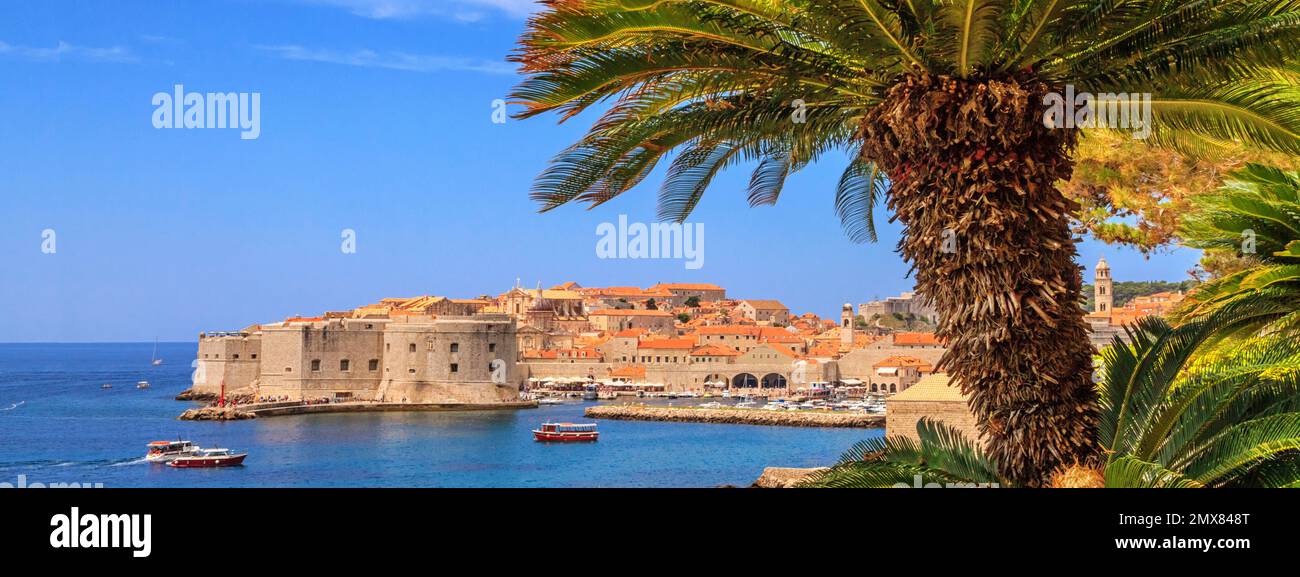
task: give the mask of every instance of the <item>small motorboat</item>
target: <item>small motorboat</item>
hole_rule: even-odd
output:
[[[111,389],[112,387],[112,385],[108,383],[105,383],[101,385],[101,389]]]
[[[229,449],[217,448],[215,449],[198,449],[191,455],[181,456],[167,462],[168,466],[176,468],[207,468],[241,466],[248,453],[233,453]]]
[[[544,423],[540,429],[533,430],[535,440],[545,442],[571,442],[594,441],[598,439],[599,434],[595,423],[586,424],[564,423]]]
[[[137,389],[149,389],[151,386],[148,381],[142,380],[137,383],[136,386]]]
[[[145,459],[150,462],[166,463],[179,457],[191,455],[200,449],[191,442],[182,440],[175,441],[158,441],[152,442],[147,445],[148,450]]]
[[[559,405],[564,403],[564,401],[560,399],[552,397],[545,397],[538,400],[539,405]]]

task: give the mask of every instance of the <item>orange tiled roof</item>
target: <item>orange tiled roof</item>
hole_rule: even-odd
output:
[[[637,338],[650,332],[647,329],[641,328],[633,328],[620,331],[613,334],[614,337],[625,338]]]
[[[629,365],[631,366],[620,367],[610,371],[610,377],[616,377],[639,378],[644,378],[646,374],[646,367],[643,365]]]
[[[720,291],[724,289],[714,284],[706,283],[659,283],[650,288],[653,289],[676,290]]]
[[[649,339],[638,342],[638,349],[691,349],[695,347],[695,341],[692,339]]]
[[[708,345],[696,349],[690,353],[693,356],[740,356],[739,352],[731,348],[714,345]]]
[[[635,309],[602,309],[589,313],[589,316],[648,316],[669,317],[673,316],[672,313],[666,311]]]
[[[316,322],[324,320],[323,317],[318,316],[314,317],[307,317],[296,316],[287,318],[284,322],[286,323],[305,322]]]
[[[925,367],[929,365],[921,359],[914,357],[902,355],[894,355],[881,360],[873,365],[873,368],[892,367]]]
[[[747,303],[756,310],[788,310],[788,308],[780,302],[776,300],[756,300],[746,299],[741,302]]]
[[[907,345],[911,346],[922,345],[938,345],[942,344],[933,333],[904,332],[894,333],[894,345]]]

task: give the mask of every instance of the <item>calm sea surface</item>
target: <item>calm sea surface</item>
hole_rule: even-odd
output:
[[[532,441],[530,430],[545,419],[582,420],[583,401],[528,410],[442,413],[386,413],[281,417],[224,423],[178,421],[174,417],[194,404],[172,400],[188,386],[195,343],[164,343],[157,346],[166,363],[156,368],[149,363],[153,343],[131,344],[0,344],[0,483],[17,484],[21,474],[28,484],[63,482],[102,483],[107,487],[253,486],[258,487],[703,487],[750,484],[766,466],[815,467],[832,461],[858,439],[882,434],[881,430],[796,428],[706,424],[600,421],[601,441],[587,444],[543,444]],[[207,446],[250,451],[245,467],[207,470],[180,470],[142,462],[146,442],[180,437]],[[152,389],[136,390],[138,380],[149,380]]]

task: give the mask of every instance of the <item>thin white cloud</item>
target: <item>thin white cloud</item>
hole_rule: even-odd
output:
[[[48,62],[57,62],[68,60],[99,62],[125,63],[138,61],[137,57],[133,55],[129,49],[120,46],[106,47],[90,47],[74,45],[60,40],[54,47],[37,47],[9,44],[0,40],[0,57],[14,58],[31,61]]]
[[[408,19],[427,16],[440,16],[462,21],[472,22],[485,18],[487,12],[498,12],[513,17],[522,18],[532,12],[537,6],[536,0],[304,0],[311,3],[340,7],[360,16],[373,19]]]
[[[465,71],[492,74],[514,74],[514,68],[505,62],[442,55],[416,54],[398,51],[377,52],[369,49],[349,51],[309,48],[297,45],[257,45],[255,48],[272,53],[284,59],[327,63],[372,68],[381,68],[406,71],[419,72]]]

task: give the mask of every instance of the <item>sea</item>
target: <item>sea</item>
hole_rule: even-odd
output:
[[[546,420],[584,422],[583,409],[595,403],[582,401],[522,410],[304,415],[229,422],[177,421],[179,413],[198,404],[173,400],[190,382],[196,343],[158,343],[162,366],[151,365],[154,343],[0,344],[0,487],[63,484],[111,487],[704,487],[750,486],[767,466],[808,467],[831,464],[855,442],[883,434],[883,430],[621,421],[599,421],[601,437],[596,443],[551,444],[534,442],[530,431]],[[250,453],[243,467],[216,469],[175,469],[143,460],[147,442],[188,439],[203,447],[221,447]],[[152,384],[147,390],[135,388],[142,379]]]

